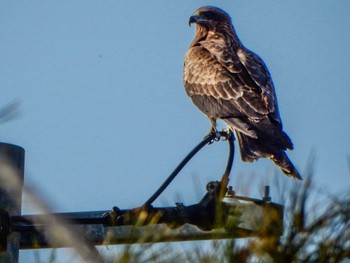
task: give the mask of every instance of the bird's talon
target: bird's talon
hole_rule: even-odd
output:
[[[208,139],[209,137],[213,137],[214,134],[216,136],[208,142],[208,145],[214,143],[214,141],[219,141],[220,139],[220,135],[216,129],[210,129],[208,133],[204,138],[204,140]]]
[[[223,141],[227,141],[232,135],[232,133],[230,129],[228,127],[227,129],[223,129],[222,132],[223,133],[225,133],[221,136],[222,140]]]

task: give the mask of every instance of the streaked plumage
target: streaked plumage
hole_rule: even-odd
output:
[[[197,10],[188,22],[196,24],[196,34],[185,56],[184,69],[184,85],[187,93],[198,108],[210,118],[212,131],[216,130],[216,119],[222,119],[232,131],[235,131],[240,147],[241,156],[243,161],[253,161],[263,157],[270,158],[287,176],[291,176],[297,179],[301,179],[300,175],[285,153],[287,149],[294,149],[291,140],[283,130],[278,108],[273,82],[266,66],[260,57],[244,47],[237,36],[228,13],[216,7],[206,6]]]

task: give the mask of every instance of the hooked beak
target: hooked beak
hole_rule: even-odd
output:
[[[200,18],[200,17],[196,15],[192,15],[189,20],[189,26],[192,26],[190,25],[194,23],[201,24],[206,24],[208,21],[206,19]]]

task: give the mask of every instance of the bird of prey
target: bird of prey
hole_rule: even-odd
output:
[[[270,158],[281,170],[285,175],[301,180],[302,178],[284,151],[293,149],[293,145],[289,137],[283,130],[273,83],[269,72],[265,64],[260,57],[245,47],[240,41],[232,24],[230,16],[226,12],[219,8],[211,6],[206,6],[198,9],[189,19],[189,24],[196,23],[196,34],[185,56],[184,67],[184,84],[186,92],[193,102],[209,119],[211,123],[211,132],[216,131],[216,120],[220,119],[227,124],[229,129],[235,132],[240,148],[242,161],[251,162],[261,158]]]

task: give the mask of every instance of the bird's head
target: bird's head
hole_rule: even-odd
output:
[[[207,31],[216,31],[221,28],[224,28],[231,27],[231,18],[226,12],[219,8],[211,6],[205,6],[196,10],[189,20],[189,25],[193,24],[194,22],[197,26],[197,29],[199,29]]]

